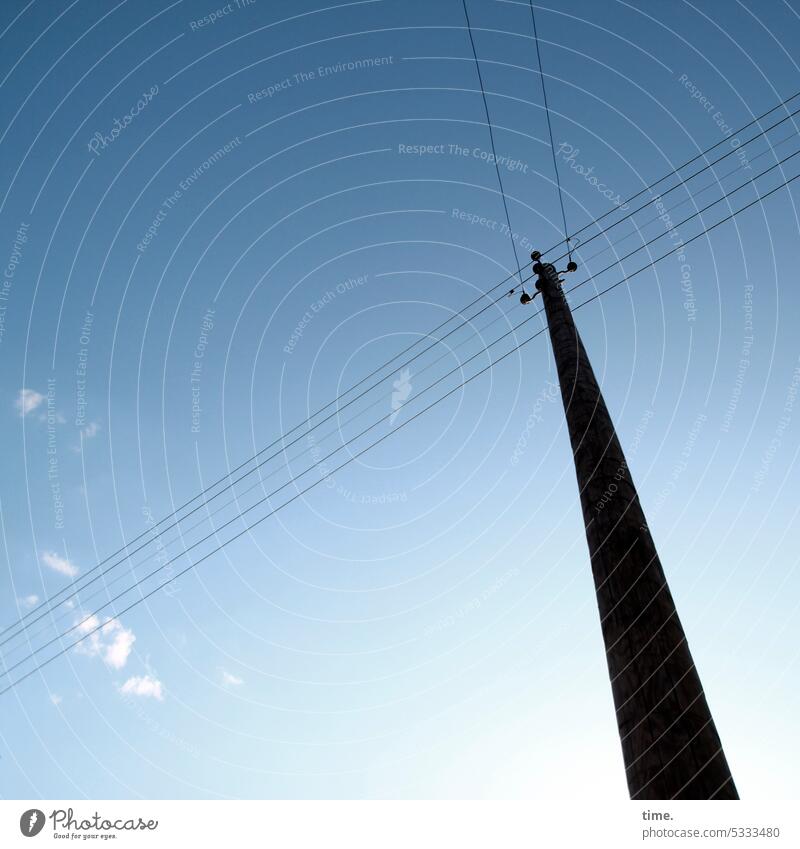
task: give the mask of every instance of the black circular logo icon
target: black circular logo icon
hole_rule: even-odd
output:
[[[45,825],[45,815],[41,810],[33,808],[24,812],[20,818],[20,829],[22,834],[28,837],[32,837],[38,835]]]

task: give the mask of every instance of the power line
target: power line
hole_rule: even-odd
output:
[[[166,541],[161,543],[161,551],[182,540],[185,535],[198,528],[227,508],[237,503],[239,499],[275,476],[285,468],[291,472],[290,464],[312,451],[310,445],[285,461],[281,466],[262,476],[252,484],[229,500],[217,507],[188,528],[179,530],[177,535]],[[17,637],[26,636],[29,641],[49,631],[48,625],[30,634],[29,630],[35,623],[54,611],[70,599],[78,596],[89,584],[87,583],[51,606],[37,619],[23,626],[20,630],[0,641],[0,646],[5,645]],[[416,378],[471,341],[500,320],[508,317],[505,312],[484,324],[468,337],[449,349],[416,373]],[[110,587],[129,576],[135,577],[135,569],[151,560],[154,555],[148,554],[123,573],[104,583],[103,587],[87,596],[82,602],[87,602],[103,594]],[[321,445],[385,400],[379,397],[368,406],[349,418],[341,425],[315,440],[315,446]],[[103,570],[98,578],[105,577],[117,566],[130,559],[129,557]],[[52,624],[63,621],[70,611],[66,610],[52,619]],[[6,653],[12,652],[22,647],[22,644],[2,650]],[[260,468],[263,463],[255,467],[249,474]],[[188,517],[188,514],[179,520],[178,524]],[[248,476],[244,474],[237,482]],[[207,506],[209,502],[205,501],[202,506]],[[226,489],[232,489],[234,482]]]
[[[741,147],[733,148],[685,179],[658,195],[658,199],[665,197],[677,189],[685,186],[687,182],[707,171],[724,159],[737,152]],[[652,203],[652,198],[622,218],[580,243],[582,248],[601,236],[606,234],[617,226],[643,210]],[[800,108],[794,111],[749,140],[747,144],[766,134],[781,124],[800,113]],[[555,262],[568,256],[566,252],[552,261]]]
[[[649,268],[655,263],[676,252],[705,235],[719,226],[731,220],[737,215],[745,211],[780,190],[788,186],[800,177],[800,173],[780,184],[722,219],[709,226],[699,233],[681,243],[622,279],[600,291],[579,305],[584,306]],[[567,294],[589,282],[593,278],[588,278],[567,290]]]
[[[750,157],[747,165],[741,164],[724,174],[713,182],[696,191],[690,196],[667,208],[665,212],[672,212],[700,196],[710,189],[720,187],[723,180],[744,169],[756,161],[769,154],[774,152],[781,146],[797,137],[797,131],[793,132],[757,155]],[[659,220],[661,216],[657,214],[631,230],[624,236],[582,260],[584,265],[635,235],[641,235],[642,229]]]
[[[510,238],[517,268],[521,269],[522,265],[519,260],[516,243],[511,225],[508,207],[497,156],[494,139],[493,129],[485,90],[468,12],[466,0],[462,0],[463,7],[466,20],[468,33],[478,77],[487,123],[495,168]],[[520,272],[520,285],[524,285]]]
[[[116,556],[127,550],[127,548],[146,536],[151,536],[156,529],[167,520],[229,478],[294,432],[330,407],[334,405],[352,391],[377,374],[397,359],[412,350],[425,337],[422,337],[402,350],[379,366],[328,403],[318,409],[303,421],[294,426],[271,443],[208,486],[192,498],[182,504],[157,522],[151,527],[123,545],[86,573],[70,582],[68,586],[57,592],[18,619],[17,622],[23,622],[67,589],[84,578]],[[467,310],[508,282],[521,271],[521,266],[518,266],[517,271],[508,276],[431,330],[427,335],[429,336],[443,328],[456,317],[461,315]],[[643,189],[639,194],[652,189],[660,182],[677,173],[677,171],[719,146],[723,142],[717,142],[705,151]],[[737,135],[772,112],[800,96],[800,91],[764,113],[737,131]],[[603,234],[616,225],[631,217],[644,207],[640,207],[622,218],[592,238]],[[604,214],[590,222],[576,233],[579,233],[601,220],[618,207],[613,207]],[[749,144],[764,135],[780,123],[780,121],[745,142],[744,145]],[[691,179],[711,167],[719,161],[719,158],[686,179]],[[0,636],[17,625],[16,621],[0,630]],[[461,322],[460,326],[466,324],[477,316],[473,316]],[[564,242],[560,242],[548,249],[549,252]],[[628,199],[625,203],[629,203],[636,195]],[[798,110],[787,117],[793,117]],[[589,239],[583,244],[588,244]],[[438,339],[432,344],[437,344]]]
[[[54,604],[55,599],[100,568],[121,553],[125,552],[125,558],[109,567],[106,571],[114,568],[156,540],[159,535],[176,526],[204,506],[256,470],[277,456],[288,447],[298,442],[301,438],[336,416],[339,412],[352,404],[381,384],[389,375],[382,378],[345,404],[339,407],[332,413],[302,434],[287,444],[282,445],[281,450],[272,455],[245,474],[230,483],[217,493],[204,501],[192,510],[153,536],[157,528],[191,504],[208,493],[222,482],[227,480],[250,463],[256,460],[268,450],[285,441],[287,437],[305,425],[322,412],[334,405],[401,356],[410,351],[423,340],[419,339],[400,352],[393,358],[385,362],[327,404],[317,410],[303,422],[296,425],[264,448],[219,479],[205,488],[200,493],[184,503],[156,523],[100,562],[94,567],[38,605],[15,622],[0,631],[0,636],[17,627],[23,625],[21,630],[0,641],[1,646],[9,640],[24,632],[28,625],[43,618],[47,613],[72,596],[85,589],[94,579],[77,588],[71,595],[65,597],[58,603]],[[398,367],[403,368],[414,361],[462,327],[468,324],[503,298],[497,298],[472,316],[462,321],[443,336],[435,340],[424,349]],[[454,318],[462,314],[512,279],[513,273],[475,299],[457,313],[444,321],[431,331],[429,335],[444,327]],[[636,214],[644,208],[646,204],[611,225],[605,230],[591,237],[585,244]],[[798,112],[798,110],[760,133],[749,140],[744,144],[749,144]],[[691,176],[687,180],[699,175],[725,157],[722,156]],[[147,541],[131,551],[127,550],[145,536],[150,537]],[[27,625],[22,624],[35,615],[45,607],[49,609],[41,613]],[[532,278],[528,276],[525,280],[520,279],[523,284]],[[636,249],[633,253],[647,246],[648,243]],[[677,187],[676,186],[664,193],[662,197]]]
[[[266,502],[281,491],[309,473],[320,467],[341,450],[356,441],[390,417],[393,412],[389,412],[319,460],[313,463],[304,470],[290,479],[202,538],[168,561],[162,564],[111,600],[98,608],[91,614],[68,629],[60,636],[55,637],[35,650],[34,655],[67,634],[79,628],[110,604],[165,568],[177,559],[213,537],[220,531],[240,519],[247,513]],[[483,349],[462,362],[418,393],[411,403],[415,402],[426,393],[453,375],[463,370],[464,366],[483,354],[489,349],[516,332],[520,327],[537,317],[538,313],[534,313],[491,343]],[[1,678],[26,661],[26,657],[1,672]],[[107,570],[88,582],[87,586],[106,574]],[[331,472],[327,477],[335,473]]]
[[[304,488],[282,504],[272,510],[197,560],[182,569],[168,580],[156,586],[115,614],[113,618],[119,618],[169,584],[251,530],[258,525],[305,494],[391,436],[394,432],[403,428],[514,353],[546,329],[542,328],[537,333],[515,346],[496,360],[490,363],[404,422],[357,453],[351,456],[326,476]],[[172,560],[156,569],[132,587],[119,594],[86,618],[35,651],[30,655],[0,673],[1,678],[53,643],[62,639],[111,604],[172,562]],[[108,623],[102,623],[85,632],[81,637],[32,669],[20,676],[0,691],[0,697],[71,649],[102,629]],[[511,332],[515,332],[518,327],[537,317],[540,311],[521,322]],[[248,510],[263,502],[264,498]],[[294,482],[296,477],[282,487]]]
[[[751,186],[755,186],[755,182],[770,171],[780,166],[800,153],[799,149],[763,171],[751,180],[745,182],[729,192],[671,227],[649,241],[644,245],[638,247],[624,256],[616,260],[600,271],[573,287],[570,291],[601,275],[629,258],[639,251],[662,238],[668,235],[694,218],[701,216],[712,207],[723,201],[728,199],[742,189]],[[777,188],[779,188],[791,181],[787,181]],[[682,242],[682,246],[689,243],[688,242]]]
[[[800,151],[796,151],[777,163],[766,169],[748,181],[737,187],[713,202],[702,209],[695,212],[682,221],[675,225],[676,229],[696,217],[700,216],[712,206],[722,201],[730,198],[735,192],[749,184],[753,183],[769,171],[783,164],[789,159],[793,158]],[[324,443],[327,439],[339,432],[345,427],[360,418],[383,400],[378,399],[368,406],[349,418],[341,425],[334,430],[330,431],[318,440],[315,441],[317,445]],[[290,463],[300,458],[309,452],[311,448],[305,448],[293,457],[288,459],[285,464],[259,479],[256,483],[244,491],[241,495],[246,494],[269,478],[273,477],[285,468],[290,469]],[[610,269],[644,248],[649,246],[659,239],[669,234],[666,232],[650,240],[647,244],[638,247],[626,255],[596,274],[595,277]],[[453,350],[457,350],[469,342],[475,337],[504,317],[502,315],[494,318],[456,346]],[[450,350],[441,355],[431,363],[424,367],[421,371],[417,372],[417,376],[424,373],[450,354]],[[235,503],[239,496],[235,496],[232,500],[227,502],[213,511],[208,518],[218,514],[223,509]],[[187,530],[187,532],[195,529],[207,520],[204,519]],[[178,540],[178,536],[163,545],[165,547]],[[758,157],[753,157],[750,161],[755,161]],[[792,137],[788,137],[782,141],[786,141]],[[7,641],[2,641],[0,645],[2,645]],[[686,203],[686,201],[682,201],[681,204]],[[758,156],[763,156],[763,153]]]
[[[769,114],[783,107],[800,96],[800,90],[744,125],[734,132],[694,156],[655,181],[629,197],[619,205],[615,205],[598,217],[594,219],[571,235],[576,236],[603,220],[614,212],[636,199],[679,172],[699,159],[706,157],[710,152],[726,142],[731,138],[737,138],[745,130],[758,123]],[[749,143],[770,130],[771,128],[766,131],[762,131],[738,147]],[[548,253],[558,247],[563,241],[555,244],[541,253]],[[798,113],[796,111],[787,117],[791,117]],[[693,177],[702,172],[697,172]],[[734,151],[740,148],[733,148]]]
[[[616,260],[605,268],[593,275],[592,279],[601,276],[602,274],[628,259],[636,253],[648,247],[660,239],[668,235],[672,230],[676,230],[693,219],[702,215],[715,205],[730,198],[735,193],[749,185],[754,185],[756,181],[770,171],[782,165],[787,161],[800,153],[800,150],[798,150],[761,172],[750,180],[743,183],[706,206],[702,209],[696,211],[682,221],[672,227],[669,231],[665,231],[654,237],[642,245],[638,246],[624,256]],[[284,467],[291,473],[290,463],[310,452],[311,447],[305,449],[266,476],[260,477],[258,481],[239,495],[234,495],[234,498],[217,508],[199,522],[194,525],[185,532],[180,530],[178,535],[163,545],[164,548],[182,538],[183,534],[195,529],[207,520],[218,514],[224,509],[237,502],[239,498],[272,477],[282,471]],[[48,609],[35,619],[16,632],[0,640],[0,646],[5,645],[13,639],[24,634],[28,633],[28,629],[35,623],[54,611],[57,607],[87,588],[87,587],[107,574],[113,569],[125,562],[129,557],[121,560],[106,569],[93,579],[89,581],[82,587],[71,594],[66,596],[56,605],[52,605]],[[242,475],[234,481],[227,487],[215,495],[214,498],[220,495],[228,489],[232,489],[236,484],[253,473],[271,460],[278,456],[281,452],[274,454],[254,467],[254,468]],[[346,426],[362,416],[380,402],[380,398],[346,421],[343,426]],[[166,530],[176,526],[213,499],[210,499],[197,507],[190,513],[183,517],[172,525],[165,529]],[[329,437],[340,431],[342,426],[336,429],[338,430],[331,431],[323,437],[319,444]],[[127,574],[133,573],[137,565],[141,565],[149,560],[150,555],[138,563],[133,565],[132,569]],[[28,639],[32,639],[41,634],[46,632],[47,628],[38,631]],[[424,369],[423,372],[441,360],[447,353],[440,357]],[[460,343],[462,345],[471,340],[478,333],[474,333]],[[487,327],[494,323],[499,319],[494,318]],[[303,437],[301,436],[288,445],[293,444]],[[97,598],[98,592],[89,597],[92,598]],[[110,584],[116,583],[116,578]],[[473,357],[465,362],[470,362]],[[455,369],[448,374],[452,374],[456,369]],[[120,579],[126,575],[119,576]],[[100,594],[105,591],[101,589]],[[324,420],[318,424],[323,424]],[[462,363],[459,368],[463,367]]]
[[[335,409],[311,428],[295,437],[289,442],[285,444],[285,438],[294,431],[290,431],[276,440],[252,458],[240,466],[226,477],[230,476],[253,460],[257,458],[280,442],[281,447],[248,471],[244,473],[209,498],[204,500],[179,519],[162,529],[159,534],[170,530],[214,500],[260,468],[281,455],[284,451],[297,443],[314,430],[339,415],[341,411],[346,409],[377,387],[388,378],[383,378],[364,390],[353,398]],[[127,548],[134,543],[130,543],[120,550],[126,552],[125,556],[96,576],[90,579],[75,591],[63,598],[58,604],[61,604],[96,581],[104,574],[124,562],[150,544],[154,540],[150,539],[128,552]],[[405,368],[425,353],[462,327],[468,322],[462,322],[443,336],[435,340],[426,348],[419,352],[396,368],[398,369]],[[28,627],[48,614],[55,607],[51,604],[47,610],[43,611],[20,630],[0,640],[0,647],[23,631]],[[485,306],[471,317],[470,321],[476,318],[506,296],[502,295]],[[117,555],[112,555],[83,575],[81,579],[87,577],[111,559]],[[32,615],[48,602],[43,602],[34,610],[27,615]],[[153,532],[151,527],[143,534],[136,539]],[[3,632],[12,629],[18,626],[12,625]],[[206,492],[217,484],[213,485],[202,492]],[[59,592],[63,592],[69,587],[65,587]]]
[[[225,523],[181,554],[155,569],[132,586],[123,591],[67,630],[36,649],[30,654],[6,669],[0,676],[4,676],[33,658],[37,654],[91,620],[100,612],[165,568],[180,556],[215,535],[221,530],[319,466],[344,447],[358,439],[390,415],[391,412],[321,460],[248,508],[241,514]],[[113,616],[118,618],[188,571],[243,535],[280,510],[391,436],[394,431],[390,431],[347,460],[323,478],[313,483],[196,561],[190,564],[168,580],[158,585]],[[719,226],[800,178],[800,173],[780,184],[684,242],[675,246],[660,256],[579,304],[575,309],[581,308],[621,285],[692,242],[700,238]],[[396,430],[401,429],[499,363],[544,332],[546,328],[542,328],[527,339],[518,344],[401,424]],[[2,695],[63,654],[104,627],[103,623],[86,632],[77,640],[20,677],[0,691]],[[468,363],[542,313],[540,309],[458,367],[426,388],[420,395],[432,388]],[[583,281],[568,291],[578,288],[589,281]]]
[[[532,23],[544,104],[553,164],[554,171],[562,217],[565,241],[570,262],[572,258],[571,254],[570,237],[568,229],[562,190],[554,145],[552,126],[540,49],[540,45],[532,0],[529,0],[530,11]]]
[[[292,434],[307,424],[318,415],[334,405],[401,356],[416,347],[422,339],[418,339],[392,359],[387,361],[332,400],[253,455],[157,522],[101,561],[95,566],[28,612],[23,616],[0,631],[0,636],[27,620],[67,590],[119,555],[125,553],[124,561],[154,541],[152,534],[163,523],[208,493],[222,482],[230,478],[272,448],[281,443],[281,449],[190,511],[180,519],[158,532],[160,534],[182,521],[261,466],[273,459],[308,433],[331,419],[382,383],[391,375],[383,377],[347,403],[337,406],[335,410],[307,431],[286,444],[282,444]],[[505,292],[469,318],[461,322],[441,337],[434,339],[430,345],[394,369],[404,368],[465,325],[506,297]],[[460,311],[457,316],[509,282],[517,273],[510,275],[474,300]],[[131,552],[128,548],[147,536],[152,537]],[[444,327],[455,316],[451,316],[431,331],[429,335]]]

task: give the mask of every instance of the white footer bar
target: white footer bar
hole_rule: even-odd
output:
[[[774,847],[780,849],[800,846],[797,806],[791,803],[695,802],[643,804],[627,802],[615,804],[586,802],[402,801],[50,801],[0,801],[0,846],[75,845],[157,847],[278,847],[282,849],[338,849],[450,849],[540,847],[547,849],[625,849],[629,847]]]

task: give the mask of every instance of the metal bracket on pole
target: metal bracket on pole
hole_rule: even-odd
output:
[[[559,274],[575,272],[578,268],[577,263],[572,260],[568,262],[567,267],[564,271],[558,272],[552,264],[540,262],[541,254],[538,250],[531,253],[531,258],[534,264],[532,270],[537,276],[537,280],[535,284],[536,291],[532,296],[524,291],[520,297],[520,303],[525,305],[533,301],[537,294],[542,290],[543,280],[553,274],[559,284],[564,282],[558,279]]]

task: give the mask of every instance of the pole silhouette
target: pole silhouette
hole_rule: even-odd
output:
[[[539,253],[533,252],[536,287],[543,299],[573,454],[629,792],[632,799],[738,799],[735,785],[623,452],[553,264],[539,263]]]

